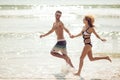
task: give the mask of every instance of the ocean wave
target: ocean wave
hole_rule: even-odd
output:
[[[0,10],[15,10],[28,9],[32,9],[37,7],[41,8],[46,7],[58,7],[58,5],[5,5],[0,5]],[[59,5],[60,6],[67,6],[65,7],[73,6],[78,7],[91,8],[120,8],[120,5],[118,4],[114,5]]]
[[[40,35],[38,34],[43,34],[43,32],[22,32],[24,33],[20,32],[22,33],[18,32],[20,33],[14,32],[4,32],[6,33],[2,32],[4,33],[0,33],[0,39],[5,38],[15,38],[19,39],[30,38],[37,38],[35,37]]]
[[[18,32],[1,32],[0,35],[0,39],[5,38],[20,38],[18,39],[27,38],[35,38],[35,37],[40,35],[41,34],[45,34],[42,32],[22,32],[16,33]],[[99,34],[103,36],[114,38],[116,39],[117,37],[119,40],[120,34],[120,32],[114,31],[116,32],[112,31],[114,32],[100,32]]]
[[[40,16],[34,15],[0,15],[0,18],[40,18]]]
[[[46,18],[51,16],[46,16],[48,15],[44,16],[46,15],[0,15],[0,18],[44,18],[42,17]],[[104,15],[100,14],[102,15],[98,14],[95,14],[96,17],[103,18],[118,18],[119,20],[120,16],[120,15],[112,15],[110,14],[111,15],[106,15],[102,14]],[[84,16],[84,14],[79,15],[78,13],[77,18],[80,18]]]
[[[22,9],[30,9],[34,6],[32,5],[0,5],[0,10],[14,10],[19,9],[17,10]]]
[[[82,16],[88,13],[93,14],[96,16],[101,17],[109,17],[120,18],[120,14],[119,16],[120,10],[120,5],[61,5],[57,6],[53,5],[0,5],[0,18],[38,18],[44,15],[52,15],[54,11],[59,9],[63,11],[63,12],[65,11],[67,15],[72,14],[78,16]]]
[[[113,31],[111,32],[102,32],[99,34],[105,36],[110,37],[120,37],[120,32]]]

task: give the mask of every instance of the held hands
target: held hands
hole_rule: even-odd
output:
[[[71,34],[70,38],[74,38],[76,36],[72,35]]]
[[[72,38],[74,38],[74,34],[73,36],[70,32],[69,35],[69,37]]]

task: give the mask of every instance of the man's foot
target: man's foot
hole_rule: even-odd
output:
[[[107,61],[108,59],[111,63],[112,61],[109,56],[107,56]]]
[[[72,66],[70,69],[70,72],[74,73],[78,71],[74,68]]]
[[[66,62],[67,69],[68,67],[69,72],[73,73],[73,74],[77,72],[77,70],[73,67],[72,67],[67,63]]]

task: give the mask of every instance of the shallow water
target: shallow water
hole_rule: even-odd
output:
[[[99,34],[101,36],[107,39],[107,42],[104,43],[99,40],[93,35],[92,34],[93,54],[96,56],[102,56],[109,55],[112,59],[113,57],[113,62],[112,64],[107,62],[108,61],[100,61],[93,63],[89,63],[89,61],[87,58],[86,61],[85,66],[83,70],[82,75],[85,79],[92,80],[96,79],[101,80],[117,80],[114,78],[120,78],[119,74],[119,70],[120,64],[119,66],[120,51],[119,46],[120,48],[120,23],[119,25],[120,18],[120,14],[119,16],[120,9],[117,5],[115,9],[115,7],[109,6],[105,7],[99,6],[94,7],[92,6],[75,6],[71,5],[73,6],[31,6],[25,7],[17,6],[8,7],[4,6],[0,8],[0,78],[13,80],[20,79],[40,79],[44,77],[44,79],[48,78],[49,77],[55,78],[55,80],[68,80],[63,77],[62,75],[61,79],[58,79],[59,75],[56,75],[61,73],[61,69],[65,63],[62,59],[58,59],[50,55],[50,51],[56,42],[56,37],[54,33],[44,38],[40,39],[39,35],[47,32],[51,28],[54,21],[54,12],[59,9],[63,11],[63,15],[61,19],[72,34],[76,34],[79,33],[83,25],[82,19],[85,14],[91,13],[95,15],[95,22],[96,28],[95,28]],[[68,54],[71,58],[76,68],[78,67],[79,57],[82,51],[83,47],[84,46],[82,37],[74,39],[70,39],[68,35],[65,32],[65,36],[67,41],[67,46]],[[96,74],[95,77],[91,76],[92,74]],[[107,15],[108,11],[110,11],[109,14],[108,13]]]

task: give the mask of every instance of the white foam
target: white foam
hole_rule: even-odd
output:
[[[69,73],[69,71],[67,67],[68,66],[63,65],[61,69],[61,71],[64,75],[65,74]]]
[[[79,76],[75,76],[74,74],[70,73],[66,75],[65,78],[67,80],[85,80],[83,77]]]

